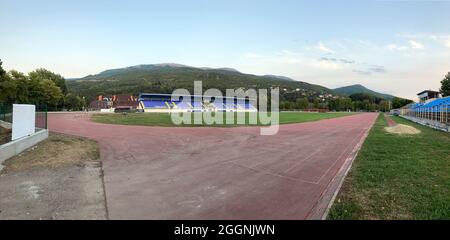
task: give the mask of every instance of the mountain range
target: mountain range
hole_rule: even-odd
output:
[[[174,90],[180,88],[184,88],[193,92],[193,81],[202,81],[203,89],[215,88],[221,90],[224,94],[226,89],[248,88],[265,89],[273,87],[279,87],[281,92],[288,93],[294,92],[307,97],[329,94],[333,94],[333,91],[325,87],[291,79],[283,76],[268,75],[262,76],[242,73],[234,69],[228,68],[199,68],[178,64],[162,64],[140,65],[122,68],[106,70],[94,75],[89,75],[82,78],[68,80],[67,83],[69,90],[74,93],[93,99],[96,95],[123,94],[131,94],[136,95],[141,92],[170,93]]]
[[[282,100],[294,100],[299,97],[307,97],[311,98],[319,96],[333,97],[335,95],[349,95],[357,92],[366,93],[390,99],[394,96],[375,92],[366,88],[361,85],[356,85],[335,89],[330,89],[322,86],[295,80],[284,76],[270,75],[256,75],[243,73],[235,69],[229,68],[200,68],[174,63],[165,63],[161,64],[154,64],[138,65],[129,67],[106,70],[94,75],[89,75],[85,77],[67,80],[67,84],[70,91],[79,95],[86,96],[90,101],[98,95],[125,94],[131,94],[136,95],[141,92],[169,93],[178,88],[183,88],[193,91],[193,81],[202,81],[203,89],[216,88],[223,92],[227,89],[231,89],[242,88],[246,89],[253,88],[259,89],[275,87],[279,87]]]
[[[391,100],[395,97],[392,95],[376,92],[365,87],[359,84],[355,84],[357,85],[353,85],[337,88],[333,89],[333,91],[347,96],[358,93],[362,93],[389,100]]]

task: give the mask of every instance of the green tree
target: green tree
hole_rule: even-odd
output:
[[[281,110],[285,110],[286,108],[286,102],[285,101],[281,101],[279,104],[280,111]]]
[[[60,88],[63,94],[67,94],[67,88],[65,79],[61,75],[57,74],[45,69],[41,68],[34,71],[33,71],[28,74],[31,79],[37,79],[42,80],[46,79],[50,80],[55,83],[56,86]]]
[[[0,58],[0,78],[4,76],[5,74],[6,76],[6,71],[4,70],[2,66],[2,62]]]
[[[305,98],[299,98],[298,100],[297,98],[296,104],[296,108],[299,109],[303,110],[308,108],[308,104],[309,104],[308,100]]]
[[[318,99],[317,98],[313,100],[313,106],[315,109],[320,108],[320,103]]]
[[[392,108],[395,109],[400,108],[404,106],[413,102],[412,100],[396,97],[394,97],[392,101]]]
[[[13,102],[20,103],[30,103],[29,100],[29,79],[26,75],[15,70],[12,70],[8,72],[9,77],[14,83],[16,87],[15,88],[15,101]]]
[[[450,71],[441,82],[441,86],[440,91],[442,95],[442,96],[447,97],[445,96],[450,96]]]
[[[332,99],[329,101],[327,106],[329,110],[342,111],[347,111],[350,109],[352,109],[353,103],[351,99],[350,98],[338,97],[340,98]]]
[[[352,100],[349,98],[339,98],[337,101],[337,109],[335,110],[342,111],[347,111],[352,108]]]
[[[39,82],[39,87],[38,85],[39,90],[41,93],[41,98],[40,98],[38,103],[41,104],[47,105],[50,109],[57,109],[59,104],[60,104],[61,100],[63,100],[63,95],[61,90],[53,81],[48,79],[44,79]]]
[[[370,100],[366,99],[362,101],[362,110],[369,111],[370,111],[370,109],[371,105]]]
[[[65,84],[65,80],[61,75],[56,74],[44,69],[38,69],[26,75],[17,71],[12,70],[7,73],[2,67],[2,63],[0,59],[0,103],[24,103],[40,105],[47,105],[52,109],[57,110],[62,105],[64,93],[68,90]],[[78,98],[79,102],[78,106],[82,106],[84,101]]]
[[[6,103],[4,102],[11,103],[15,101],[16,84],[11,80],[9,76],[6,72],[2,67],[2,62],[0,59],[0,103]]]
[[[390,109],[390,105],[389,101],[383,100],[382,100],[379,105],[379,110],[384,112],[388,112]]]
[[[65,101],[65,107],[70,110],[77,111],[82,110],[84,104],[82,98],[71,93],[68,93],[65,97],[64,103]]]

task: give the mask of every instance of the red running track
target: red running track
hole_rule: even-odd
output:
[[[389,127],[393,127],[394,126],[398,124],[393,120],[386,114],[384,114],[386,121]]]
[[[194,128],[183,127],[177,128],[109,125],[90,122],[88,114],[66,113],[49,114],[49,129],[53,131],[87,137],[98,141],[103,163],[105,187],[108,211],[110,219],[294,219],[321,218],[368,131],[375,121],[378,114],[370,113],[306,123],[281,125],[279,133],[273,136],[260,136],[258,127],[221,128],[200,127]]]

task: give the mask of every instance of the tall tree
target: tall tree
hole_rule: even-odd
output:
[[[442,96],[447,97],[445,96],[450,96],[450,71],[441,82],[441,86],[440,91],[442,95]]]
[[[41,68],[34,71],[33,71],[28,74],[31,79],[36,79],[43,80],[45,79],[53,81],[57,87],[59,87],[64,95],[67,94],[67,88],[65,80],[65,78],[58,74],[52,72],[48,70]]]
[[[6,73],[7,72],[3,69],[2,65],[2,62],[0,58],[0,78],[4,76]]]
[[[412,100],[400,98],[398,97],[394,97],[394,99],[392,101],[392,108],[396,109],[399,108],[403,107],[404,106],[413,102]]]
[[[318,99],[314,99],[313,102],[313,107],[316,109],[320,108],[320,103]]]
[[[390,105],[389,101],[383,100],[381,102],[380,100],[379,109],[381,111],[386,112],[390,110]]]
[[[308,108],[308,106],[309,102],[308,102],[307,98],[300,98],[296,100],[296,108],[299,109],[303,110]]]
[[[50,109],[54,109],[56,110],[63,99],[63,95],[61,90],[53,81],[48,79],[46,79],[39,81],[38,87],[40,92],[41,97],[39,100],[39,104],[47,105]]]
[[[15,83],[15,91],[14,95],[15,101],[13,102],[20,103],[30,103],[29,100],[29,77],[24,74],[15,70],[8,71],[8,75],[11,81]]]
[[[0,103],[10,103],[14,102],[15,99],[16,85],[9,77],[5,70],[2,67],[2,62],[0,59]]]
[[[83,106],[83,101],[80,97],[75,95],[71,93],[68,93],[65,97],[65,107],[67,107],[67,109],[75,111],[82,110]]]

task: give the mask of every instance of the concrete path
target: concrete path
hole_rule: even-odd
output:
[[[184,127],[178,128],[108,125],[90,122],[88,114],[70,114],[57,113],[49,115],[49,130],[92,138],[99,142],[105,175],[106,198],[110,219],[294,219],[321,218],[368,131],[375,121],[377,114],[369,113],[300,124],[281,125],[279,133],[273,136],[260,136],[258,127],[220,128],[211,128],[207,127],[191,128]]]

